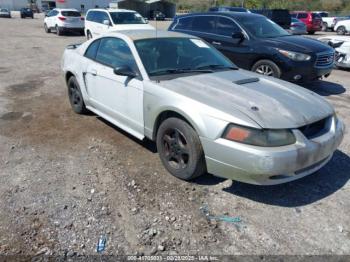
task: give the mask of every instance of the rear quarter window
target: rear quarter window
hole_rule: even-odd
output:
[[[174,28],[174,29],[185,30],[190,30],[192,26],[193,17],[185,17],[187,18],[182,18],[178,19],[178,21]]]
[[[97,40],[95,41],[91,44],[90,45],[87,49],[85,53],[85,57],[89,58],[90,59],[95,60],[97,53],[100,43],[100,40]]]

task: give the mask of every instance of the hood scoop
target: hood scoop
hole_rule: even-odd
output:
[[[252,83],[257,82],[261,81],[260,80],[259,78],[246,78],[248,79],[243,79],[235,81],[233,81],[234,84],[241,85]]]

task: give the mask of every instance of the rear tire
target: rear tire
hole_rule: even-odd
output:
[[[323,32],[327,32],[328,30],[328,25],[325,21],[322,25],[322,30]]]
[[[336,31],[337,34],[340,35],[345,35],[346,33],[346,28],[343,26],[339,26]]]
[[[61,29],[56,25],[55,30],[56,30],[56,34],[59,36],[63,35],[63,30]]]
[[[251,70],[252,71],[262,75],[271,76],[276,78],[280,78],[281,76],[281,70],[278,66],[277,64],[270,60],[260,60],[254,64]]]
[[[308,31],[308,34],[311,35],[315,34],[315,31]]]
[[[81,91],[78,82],[74,76],[70,77],[67,83],[68,91],[68,95],[71,106],[74,112],[78,114],[86,114],[89,112],[85,105]]]
[[[206,172],[205,156],[198,136],[194,129],[186,122],[181,119],[172,117],[167,119],[161,123],[157,133],[157,138],[156,140],[159,156],[164,166],[168,171],[172,175],[183,180],[191,180],[202,175]]]
[[[51,33],[51,28],[50,30],[46,24],[45,22],[44,27],[46,33]]]

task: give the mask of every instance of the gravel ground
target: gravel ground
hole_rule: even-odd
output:
[[[140,142],[98,117],[77,115],[70,109],[65,84],[60,68],[60,59],[66,44],[84,41],[83,37],[73,35],[60,37],[44,32],[42,18],[24,20],[15,18],[0,20],[0,179],[0,254],[38,255],[43,254],[73,256],[96,254],[96,246],[99,236],[104,235],[108,238],[104,254],[230,254],[289,255],[350,254],[350,157],[350,142],[348,131],[341,146],[330,163],[318,172],[304,179],[287,184],[269,187],[256,186],[225,180],[208,175],[191,183],[181,181],[169,175],[162,166],[153,143],[149,141]],[[335,106],[340,118],[350,127],[350,72],[335,70],[329,78],[306,86],[323,96]],[[209,221],[204,215],[208,212],[216,216],[228,216],[241,218],[241,222]],[[161,27],[165,27],[165,23],[157,23]]]

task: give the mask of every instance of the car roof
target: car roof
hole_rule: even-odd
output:
[[[63,11],[73,11],[80,12],[76,9],[70,8],[56,8],[52,10]]]
[[[133,12],[133,13],[137,11],[126,9],[116,9],[110,8],[106,9],[100,8],[96,8],[94,9],[89,9],[88,12],[93,11],[102,11],[111,13],[114,12]]]
[[[145,29],[139,30],[123,30],[116,32],[111,32],[102,36],[107,37],[120,37],[120,35],[124,35],[128,37],[133,41],[145,39],[162,38],[197,38],[196,36],[192,36],[185,34],[176,32],[160,30],[149,29],[149,30]]]
[[[218,12],[209,12],[195,13],[191,13],[175,17],[178,18],[187,17],[204,15],[219,16],[224,16],[234,18],[248,17],[246,18],[253,17],[266,17],[264,16],[259,14],[244,12],[225,11],[220,11]]]

